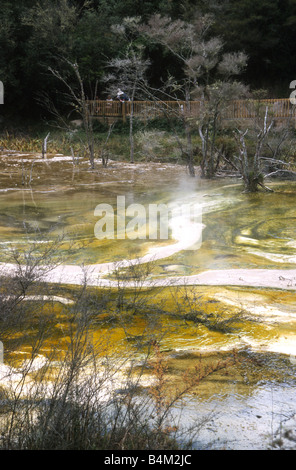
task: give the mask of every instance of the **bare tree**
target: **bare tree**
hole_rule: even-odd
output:
[[[251,130],[248,128],[244,130],[237,129],[236,137],[239,150],[239,156],[238,158],[244,183],[245,189],[248,192],[256,192],[259,186],[265,187],[263,183],[264,176],[263,175],[261,165],[263,154],[262,156],[263,147],[274,125],[274,120],[272,119],[268,123],[268,113],[269,109],[266,105],[263,121],[263,123],[260,127],[257,122]],[[249,146],[247,142],[247,135],[249,138]]]
[[[60,71],[49,68],[49,71],[59,80],[63,83],[68,91],[66,95],[67,100],[70,105],[81,117],[86,138],[86,143],[91,169],[94,169],[94,161],[95,157],[94,152],[94,137],[92,120],[91,116],[92,112],[87,95],[86,94],[83,80],[80,73],[78,64],[67,59],[63,58],[64,63],[69,66],[72,72],[75,76],[78,84],[78,90],[64,78]],[[69,129],[69,124],[60,114],[56,109],[55,106],[51,106],[52,113],[62,121],[64,128]],[[96,89],[93,94],[96,95]]]
[[[246,57],[243,53],[222,55],[223,42],[218,38],[209,36],[209,31],[213,21],[210,15],[197,16],[190,23],[179,20],[174,21],[169,18],[154,14],[146,25],[139,27],[140,31],[152,41],[160,44],[170,52],[179,62],[183,68],[183,76],[181,80],[170,76],[167,85],[167,92],[171,99],[178,101],[182,98],[185,102],[185,107],[179,115],[183,123],[186,139],[186,147],[184,151],[186,157],[190,175],[195,176],[193,161],[192,132],[196,127],[196,110],[192,109],[191,102],[193,98],[200,100],[200,105],[198,121],[198,128],[202,143],[202,171],[204,176],[212,177],[214,173],[214,153],[218,122],[222,111],[229,99],[236,99],[246,89],[240,84],[234,85],[230,80],[232,76],[237,75],[246,64]],[[221,81],[217,81],[217,73]]]
[[[211,178],[215,175],[219,165],[221,154],[217,148],[217,135],[223,133],[227,128],[225,117],[229,108],[234,100],[239,98],[247,94],[247,89],[243,84],[236,82],[217,80],[212,84],[207,86],[200,90],[201,100],[201,107],[199,116],[197,122],[198,129],[201,140],[201,151],[202,157],[201,164],[202,176]],[[235,57],[232,58],[235,62]]]
[[[108,150],[106,148],[112,132],[115,125],[115,122],[113,122],[109,124],[107,136],[104,143],[103,144],[101,150],[101,155],[102,163],[104,167],[107,167],[109,158],[108,154]]]
[[[153,16],[149,19],[148,24],[140,27],[140,31],[153,42],[161,44],[166,49],[182,64],[185,73],[182,81],[177,81],[174,77],[170,77],[166,84],[166,90],[171,99],[178,100],[181,98],[186,102],[185,109],[183,107],[181,116],[185,131],[186,137],[186,147],[185,152],[189,169],[189,173],[193,176],[195,175],[193,161],[193,157],[190,122],[190,106],[191,94],[198,84],[197,80],[200,74],[195,72],[193,74],[192,62],[196,56],[196,50],[202,39],[209,25],[209,18],[189,24],[181,20],[172,21],[170,17],[162,17],[158,14]]]
[[[130,161],[134,163],[134,134],[133,130],[134,122],[134,101],[137,95],[138,99],[143,97],[147,88],[146,75],[147,69],[150,65],[150,61],[143,58],[143,48],[140,44],[136,44],[133,38],[129,36],[129,31],[134,28],[138,21],[138,18],[126,18],[121,25],[114,25],[112,31],[121,36],[127,45],[124,54],[119,57],[109,60],[105,67],[111,71],[103,77],[103,81],[107,84],[110,94],[115,95],[118,88],[122,88],[129,97],[130,101],[128,104],[129,108],[129,128],[130,150]],[[121,106],[125,106],[124,102]]]
[[[50,133],[48,133],[43,141],[42,146],[42,158],[44,158],[47,153],[47,147],[48,139],[50,135]]]

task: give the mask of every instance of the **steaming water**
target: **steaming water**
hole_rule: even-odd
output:
[[[196,351],[206,355],[238,348],[262,355],[272,361],[280,357],[262,385],[260,379],[246,382],[241,378],[224,382],[221,392],[221,381],[209,382],[201,388],[200,399],[206,404],[203,409],[210,411],[218,408],[220,418],[203,434],[202,443],[212,436],[221,442],[226,439],[228,448],[254,448],[266,445],[271,422],[279,425],[282,415],[292,415],[295,411],[293,400],[295,373],[296,340],[295,319],[296,294],[295,279],[289,275],[295,267],[296,254],[295,217],[296,185],[287,183],[270,184],[277,192],[251,195],[241,193],[241,182],[232,180],[204,181],[187,177],[184,169],[173,165],[147,164],[128,165],[114,162],[106,169],[100,167],[94,172],[87,171],[87,162],[74,167],[70,157],[52,156],[45,161],[31,155],[23,156],[15,154],[1,156],[2,168],[0,179],[0,250],[2,262],[11,262],[11,249],[23,250],[35,244],[41,247],[46,241],[64,235],[55,259],[68,265],[70,280],[80,264],[94,265],[121,261],[153,256],[155,266],[148,282],[172,281],[178,277],[198,275],[206,271],[215,270],[260,269],[285,270],[286,281],[279,277],[277,289],[230,286],[197,286],[192,288],[195,295],[199,295],[209,315],[222,311],[230,313],[244,309],[253,321],[243,322],[239,329],[225,333],[163,317],[171,329],[163,344],[173,369],[185,370],[196,361]],[[99,240],[95,237],[94,228],[97,221],[94,211],[99,203],[109,204],[116,210],[117,196],[125,196],[127,205],[142,204],[148,212],[149,204],[198,205],[202,210],[202,219],[197,221],[188,220],[185,225],[178,215],[170,221],[170,240],[130,239]],[[200,409],[198,400],[186,406],[187,414],[195,417]],[[285,379],[273,381],[278,369],[283,369]],[[140,320],[133,333],[141,334],[143,327]],[[278,419],[275,423],[273,404],[278,403],[276,410]],[[109,280],[107,270],[100,279]],[[273,391],[272,401],[270,393],[271,386]],[[167,294],[163,291],[160,300]],[[120,335],[117,331],[116,342]]]

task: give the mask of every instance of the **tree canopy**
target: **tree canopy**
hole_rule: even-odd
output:
[[[17,2],[10,0],[3,0],[1,4],[0,19],[0,44],[2,53],[0,59],[0,78],[5,88],[5,107],[2,111],[11,116],[21,116],[38,117],[41,111],[38,99],[44,92],[55,97],[60,86],[48,71],[49,67],[56,67],[63,56],[78,63],[82,77],[90,91],[98,81],[98,95],[104,96],[104,83],[100,81],[106,72],[106,66],[112,58],[117,57],[126,50],[126,45],[111,25],[120,25],[126,18],[136,16],[140,18],[143,24],[147,24],[151,16],[155,14],[177,21],[191,21],[201,13],[210,15],[212,19],[210,35],[223,43],[224,52],[233,53],[245,53],[248,57],[248,65],[239,78],[252,88],[265,88],[270,96],[288,97],[290,82],[295,79],[292,59],[295,54],[294,32],[296,25],[296,0],[213,0],[209,1],[199,0],[146,0],[21,0]],[[178,58],[160,44],[146,43],[144,53],[144,59],[150,60],[149,79],[154,86],[158,86],[159,81],[167,79],[170,73],[176,76],[182,72]]]

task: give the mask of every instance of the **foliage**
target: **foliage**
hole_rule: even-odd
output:
[[[223,38],[228,50],[244,51],[249,57],[249,65],[245,74],[245,80],[251,84],[253,88],[269,88],[269,95],[276,93],[276,97],[282,96],[287,97],[287,90],[292,79],[290,65],[291,57],[295,56],[295,43],[293,39],[295,23],[296,4],[294,0],[259,0],[230,0],[226,2],[220,1],[218,10],[219,20],[215,24],[215,32]]]
[[[219,0],[207,2],[203,0],[161,1],[99,0],[88,1],[72,0],[22,0],[17,3],[11,0],[2,0],[0,18],[1,23],[0,42],[2,52],[0,60],[0,78],[5,84],[5,115],[15,117],[20,113],[24,116],[40,117],[41,113],[35,97],[46,90],[54,97],[57,86],[46,70],[48,66],[57,67],[59,55],[67,55],[68,59],[79,64],[83,80],[93,89],[94,83],[104,74],[106,61],[118,55],[123,49],[117,35],[112,32],[111,25],[122,24],[125,18],[134,16],[135,10],[144,23],[154,14],[171,17],[173,21],[192,22],[196,15],[213,15],[212,36],[221,39],[227,52],[245,51],[249,58],[248,67],[240,77],[253,88],[263,87],[269,89],[269,96],[275,89],[286,97],[289,83],[296,77],[291,77],[290,60],[295,54],[294,30],[296,4],[294,0],[270,1],[241,0],[237,1],[231,0],[226,2]],[[161,85],[161,80],[166,80],[169,73],[180,77],[180,62],[160,46],[146,44],[146,58],[150,57],[152,65],[149,75],[150,82],[156,87]],[[101,95],[105,91],[103,87],[98,90]]]

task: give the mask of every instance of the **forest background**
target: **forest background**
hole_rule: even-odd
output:
[[[0,80],[4,83],[5,95],[5,106],[1,107],[2,126],[10,122],[16,124],[30,121],[35,122],[46,116],[46,111],[40,98],[45,94],[62,108],[63,101],[64,84],[60,82],[49,72],[49,68],[61,69],[62,57],[78,64],[87,94],[90,98],[96,85],[97,96],[101,99],[105,99],[107,93],[102,78],[106,72],[106,64],[114,57],[118,57],[126,48],[125,40],[119,39],[112,25],[121,24],[124,18],[138,16],[145,23],[151,15],[158,13],[174,20],[179,19],[190,22],[197,12],[213,15],[214,20],[211,26],[211,36],[220,38],[223,42],[225,52],[244,52],[248,57],[248,62],[239,79],[253,90],[264,89],[268,98],[289,98],[289,85],[296,77],[296,73],[293,67],[293,59],[296,54],[295,32],[296,24],[296,0],[216,0],[212,1],[196,0],[146,0],[94,0],[90,1],[72,0],[23,0],[17,1],[3,0],[1,4],[0,19]],[[143,53],[150,62],[148,77],[149,83],[156,88],[171,75],[177,76],[183,73],[177,58],[160,45],[152,45],[147,43]],[[75,77],[70,74],[66,79],[75,81]]]

